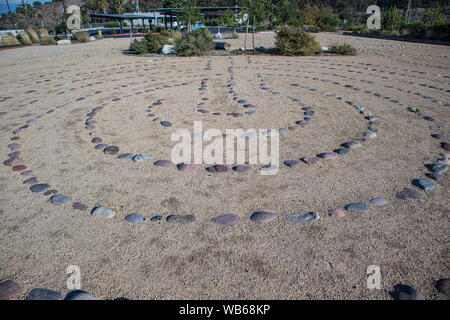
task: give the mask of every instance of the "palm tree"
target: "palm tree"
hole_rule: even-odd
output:
[[[8,16],[10,20],[11,26],[14,30],[14,25],[13,20],[11,14],[11,12],[8,0],[6,0],[6,2],[8,9]]]
[[[108,8],[109,8],[109,4],[107,0],[94,0],[96,8],[100,9],[103,12],[101,13],[106,13]]]
[[[119,14],[121,14],[122,10],[124,7],[124,0],[114,0],[114,5],[115,11]]]

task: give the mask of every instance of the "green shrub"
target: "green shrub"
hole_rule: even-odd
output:
[[[213,18],[215,19],[209,19],[206,23],[206,25],[211,26],[218,26],[222,25],[222,23],[221,19]]]
[[[387,12],[383,12],[382,19],[382,29],[385,30],[392,30],[402,28],[406,23],[406,18],[400,11],[400,10],[395,7],[391,7]]]
[[[182,56],[201,56],[205,54],[214,50],[215,46],[211,33],[205,28],[202,28],[183,34],[181,39],[175,50],[177,55]]]
[[[346,30],[356,32],[360,32],[364,30],[365,29],[367,29],[367,26],[365,25],[350,25],[345,27]]]
[[[39,43],[40,41],[39,37],[37,33],[34,29],[30,28],[27,28],[25,31],[29,36],[32,42],[35,43]]]
[[[156,34],[150,33],[151,34],[147,34],[141,42],[141,45],[144,46],[144,44],[147,48],[146,50],[142,47],[141,48],[137,50],[142,53],[158,53],[164,45],[166,42],[168,38],[161,33],[160,34]]]
[[[328,51],[329,52],[342,55],[357,55],[357,49],[351,45],[349,44],[343,43],[345,44],[336,44],[331,46]]]
[[[277,50],[280,54],[285,55],[316,55],[322,53],[321,46],[313,36],[305,32],[302,28],[298,27],[285,26],[281,28],[281,30],[276,33],[275,40],[275,46]]]
[[[82,31],[74,34],[75,39],[79,42],[84,43],[84,42],[88,42],[90,41],[89,39],[90,37],[88,33],[83,31]]]
[[[56,43],[56,42],[53,38],[49,37],[45,38],[42,38],[40,44],[43,45],[55,45]]]
[[[32,45],[33,43],[30,38],[29,34],[25,32],[21,34],[17,36],[17,37],[21,44],[26,45]]]
[[[150,53],[148,48],[148,44],[146,40],[144,39],[143,39],[140,41],[136,39],[134,39],[130,47],[130,50],[137,51],[141,54],[146,54]]]
[[[450,21],[443,21],[441,20],[436,22],[432,25],[430,29],[431,37],[433,39],[439,40],[450,41]]]

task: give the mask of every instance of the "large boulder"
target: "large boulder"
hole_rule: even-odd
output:
[[[174,51],[176,47],[175,45],[164,45],[162,49],[161,48],[161,53],[165,55],[175,54],[174,53]]]
[[[71,44],[71,40],[65,39],[63,40],[61,40],[57,41],[57,45],[67,45]]]

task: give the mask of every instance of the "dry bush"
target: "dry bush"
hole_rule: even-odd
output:
[[[357,49],[351,45],[346,43],[342,44],[335,44],[330,47],[328,51],[332,53],[343,55],[357,55]]]
[[[17,37],[21,44],[26,45],[32,45],[33,43],[30,38],[29,34],[25,32],[23,33],[18,35]]]
[[[284,26],[277,33],[275,37],[275,46],[278,52],[283,55],[298,55],[302,56],[309,55],[316,55],[322,53],[322,50],[320,45],[314,37],[306,32],[300,27]]]
[[[35,43],[39,43],[40,41],[40,39],[36,31],[32,28],[27,28],[25,31],[29,36],[32,42]]]
[[[215,45],[212,34],[205,28],[201,28],[196,30],[189,32],[183,34],[181,40],[176,48],[176,54],[180,56],[202,56],[214,50],[215,49]]]
[[[88,33],[83,31],[82,32],[78,32],[74,34],[75,39],[79,42],[87,42],[91,41],[89,39],[90,37]]]

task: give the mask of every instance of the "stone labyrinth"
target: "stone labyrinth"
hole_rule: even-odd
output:
[[[381,103],[400,110],[408,117],[428,123],[428,131],[423,133],[433,138],[428,140],[435,150],[435,162],[422,164],[429,170],[422,176],[418,176],[408,185],[399,185],[395,193],[379,195],[364,202],[353,201],[340,208],[322,208],[331,216],[344,217],[345,211],[358,212],[368,212],[379,206],[387,205],[390,199],[408,200],[421,199],[423,193],[438,188],[448,168],[450,144],[440,129],[447,124],[434,118],[419,106],[403,102],[395,96],[396,91],[418,96],[432,104],[446,109],[450,104],[432,96],[433,92],[449,92],[447,81],[426,79],[423,72],[399,69],[387,72],[384,66],[374,64],[353,62],[341,64],[329,59],[316,60],[302,59],[300,63],[293,59],[286,60],[275,57],[262,62],[258,57],[225,57],[228,66],[225,73],[213,71],[214,59],[196,59],[189,70],[189,76],[183,75],[176,69],[170,73],[165,72],[172,62],[168,59],[157,58],[152,63],[138,64],[126,63],[103,66],[96,71],[76,73],[73,81],[64,81],[63,77],[52,80],[47,79],[52,73],[34,73],[23,75],[15,84],[16,95],[20,91],[22,102],[15,108],[30,108],[40,101],[33,96],[45,88],[64,88],[55,95],[64,95],[69,90],[75,92],[81,88],[89,88],[90,93],[61,104],[52,105],[51,99],[47,100],[48,111],[31,117],[11,132],[10,140],[3,164],[10,167],[31,193],[42,195],[44,200],[48,197],[53,205],[71,204],[71,209],[89,213],[93,216],[109,219],[115,217],[115,211],[99,203],[87,203],[85,199],[72,197],[70,188],[56,189],[40,175],[39,168],[29,165],[29,160],[21,154],[28,147],[27,134],[33,134],[41,123],[58,113],[68,113],[70,109],[79,106],[87,109],[85,121],[80,122],[90,139],[92,157],[113,157],[125,166],[139,166],[156,167],[160,170],[178,170],[182,172],[205,171],[212,174],[240,174],[251,180],[256,170],[272,170],[276,165],[266,165],[258,168],[247,165],[228,166],[221,164],[211,166],[189,163],[173,163],[157,150],[142,153],[130,152],[125,145],[113,145],[97,131],[98,115],[127,105],[126,101],[132,97],[142,97],[139,101],[142,117],[146,117],[152,126],[159,126],[159,139],[169,139],[171,133],[186,130],[168,116],[159,115],[163,109],[170,113],[171,103],[166,100],[181,87],[185,87],[191,92],[198,91],[197,104],[185,109],[185,113],[198,113],[197,119],[206,121],[215,117],[229,117],[247,119],[261,112],[258,104],[252,102],[252,97],[239,90],[241,83],[240,75],[244,73],[254,73],[253,81],[250,85],[258,89],[257,96],[275,96],[284,112],[294,110],[297,116],[288,116],[291,122],[276,130],[287,139],[300,139],[302,130],[307,130],[314,121],[322,121],[320,111],[302,100],[305,94],[325,97],[327,102],[326,108],[339,107],[366,127],[358,136],[342,140],[340,144],[316,154],[295,154],[289,158],[281,159],[280,170],[308,170],[308,166],[317,166],[322,162],[341,160],[376,144],[378,135],[383,135],[378,114],[365,106],[362,98],[372,98]],[[198,220],[195,214],[181,214],[145,216],[131,211],[124,216],[124,221],[134,224],[165,219],[168,223],[191,224]],[[97,85],[101,84],[111,75],[119,76],[112,80],[111,93],[131,85],[121,85],[124,79],[136,79],[135,92],[110,98],[105,97],[106,92],[97,89]],[[297,214],[287,214],[282,217],[288,223],[310,223],[319,219],[320,214],[302,207]],[[282,213],[260,210],[249,214],[249,222],[269,222],[279,217]],[[241,214],[211,215],[211,222],[230,226],[239,222]],[[414,92],[401,87],[401,82],[390,81],[392,76],[428,89],[422,92]],[[278,78],[293,89],[284,93],[270,84],[272,78]],[[215,110],[216,91],[220,91],[226,102],[227,109]],[[367,90],[377,81],[385,81],[383,85],[390,93]],[[2,96],[3,111],[14,106],[8,106],[10,96]],[[358,92],[357,99],[348,99],[346,95],[351,90]],[[325,83],[330,91],[324,91],[315,87],[320,82]],[[303,63],[312,66],[316,71],[301,71]],[[165,79],[154,87],[151,82]],[[258,135],[252,134],[245,138],[252,139]],[[270,136],[273,128],[264,132]],[[2,82],[3,91],[8,84]]]

